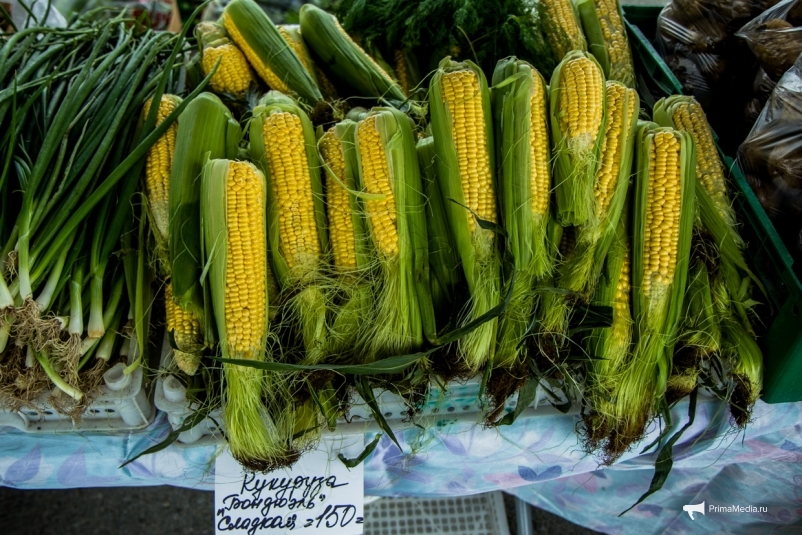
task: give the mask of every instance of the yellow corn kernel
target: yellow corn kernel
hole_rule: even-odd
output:
[[[172,332],[174,341],[177,348],[174,352],[174,359],[179,368],[189,375],[193,375],[197,369],[200,358],[196,353],[201,350],[203,343],[203,337],[200,324],[195,316],[180,307],[173,299],[172,284],[168,281],[165,287],[165,303],[167,327],[168,332]]]
[[[203,50],[202,65],[204,76],[212,70],[220,57],[220,66],[210,81],[213,91],[217,93],[228,93],[239,96],[244,95],[253,80],[248,62],[241,51],[230,42],[216,47],[208,47]]]
[[[607,121],[603,138],[601,159],[594,187],[594,193],[598,215],[601,220],[612,202],[613,195],[619,174],[623,153],[626,148],[621,143],[621,136],[622,130],[630,126],[629,121],[630,115],[624,107],[627,88],[619,84],[608,82],[606,86],[607,116]]]
[[[332,172],[344,185],[346,181],[346,166],[341,144],[333,130],[329,130],[321,137],[320,150],[323,158],[328,168],[326,174],[327,211],[329,227],[329,236],[334,258],[334,267],[343,270],[352,270],[356,268],[356,253],[355,230],[353,222],[349,193],[340,183],[331,176]]]
[[[603,77],[599,68],[592,60],[586,57],[579,57],[566,63],[560,71],[560,80],[559,105],[561,130],[570,143],[576,143],[592,145],[595,141],[603,119]]]
[[[376,246],[385,257],[395,256],[399,252],[396,205],[389,173],[386,151],[377,128],[375,117],[369,117],[358,124],[357,131],[357,144],[361,163],[362,181],[368,193],[384,195],[382,199],[366,201],[366,210],[370,224],[371,235]]]
[[[629,315],[630,297],[630,290],[631,286],[630,281],[630,255],[628,249],[625,255],[618,282],[616,291],[615,304],[615,309],[616,315]]]
[[[166,241],[169,235],[169,198],[171,169],[174,155],[177,130],[177,122],[173,122],[170,126],[154,145],[148,150],[146,158],[146,192],[154,224],[162,239]],[[173,95],[165,94],[161,99],[156,118],[155,126],[157,126],[169,116],[180,102],[180,98]],[[150,113],[151,99],[145,102],[143,110],[143,119]]]
[[[631,288],[630,275],[630,265],[631,261],[629,247],[624,244],[623,261],[617,284],[613,306],[613,322],[611,326],[609,352],[611,359],[624,359],[629,352],[629,348],[631,341],[632,316],[630,306],[630,292]],[[604,380],[608,388],[612,387],[616,373],[612,373],[616,366],[615,362],[610,360],[603,362],[600,368],[608,371]]]
[[[248,44],[242,36],[230,16],[224,13],[223,22],[226,31],[237,46],[246,56],[250,64],[258,74],[270,88],[285,93],[289,93],[289,88],[262,60],[259,56]]]
[[[696,145],[696,176],[699,181],[713,201],[718,211],[727,221],[731,221],[730,208],[727,192],[727,188],[722,165],[706,117],[697,101],[684,102],[676,107],[672,118],[677,128],[690,133]]]
[[[658,292],[672,283],[677,262],[680,220],[681,198],[680,168],[681,143],[672,132],[657,132],[653,137],[650,147],[649,178],[644,243],[644,278],[642,282],[642,290],[647,299],[658,296],[651,296],[652,289]]]
[[[466,206],[475,212],[482,220],[496,222],[496,206],[487,143],[486,122],[479,79],[474,71],[467,69],[444,73],[442,80],[442,97],[451,114],[451,132],[459,163],[459,167]],[[466,213],[472,234],[477,226],[472,214]]]
[[[226,206],[228,238],[225,295],[225,315],[229,349],[239,358],[249,359],[257,357],[264,349],[262,345],[267,327],[266,306],[265,300],[267,279],[266,269],[265,208],[262,183],[256,170],[250,163],[230,161],[226,189]]]
[[[265,119],[263,129],[272,192],[278,211],[279,237],[281,252],[290,269],[300,268],[304,273],[317,267],[321,251],[316,222],[312,186],[312,180],[306,153],[305,139],[301,119],[295,114],[277,111],[272,113]]]
[[[531,181],[532,209],[534,214],[543,215],[548,214],[551,191],[549,170],[550,162],[550,149],[548,127],[546,88],[538,75],[534,76],[531,100],[530,139],[531,152],[530,157],[532,177]]]
[[[634,87],[634,76],[631,53],[628,42],[625,28],[618,9],[618,0],[595,0],[595,5],[610,61],[610,68],[609,79],[622,82],[629,87]]]
[[[586,50],[587,46],[582,29],[572,6],[571,0],[542,0],[541,3],[544,15],[547,37],[558,62],[569,52],[573,50]]]

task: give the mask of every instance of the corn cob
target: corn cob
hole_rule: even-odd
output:
[[[626,450],[631,443],[641,437],[658,401],[665,393],[678,326],[683,310],[688,271],[694,212],[695,163],[693,142],[688,134],[644,122],[638,132],[638,174],[636,179],[633,230],[632,274],[633,288],[633,312],[635,324],[635,345],[631,362],[622,373],[613,396],[615,410],[613,438],[607,454],[612,458]]]
[[[302,330],[307,363],[318,363],[325,357],[326,337],[326,299],[322,287],[322,260],[329,247],[321,177],[314,130],[308,117],[294,100],[275,91],[271,91],[260,100],[250,125],[251,156],[267,176],[269,197],[268,203],[270,252],[274,271],[283,290],[300,290],[293,296],[290,306]]]
[[[167,331],[171,334],[174,348],[174,359],[180,370],[190,375],[195,375],[200,361],[200,351],[203,345],[203,333],[200,324],[196,318],[185,311],[174,302],[171,283],[167,281],[165,287],[165,307],[166,311]]]
[[[433,138],[429,136],[419,140],[416,146],[420,165],[424,196],[427,200],[426,205],[426,222],[429,250],[429,264],[431,276],[432,299],[439,325],[445,325],[450,321],[451,312],[457,302],[456,291],[461,279],[460,261],[450,229],[444,202],[437,180],[436,155]]]
[[[393,108],[375,108],[357,125],[355,138],[360,180],[366,195],[364,203],[368,230],[376,257],[381,267],[381,275],[374,291],[376,304],[374,316],[386,319],[376,323],[368,336],[368,359],[374,359],[421,349],[425,337],[435,339],[434,312],[429,290],[428,269],[428,246],[425,219],[425,207],[414,136],[409,118]]]
[[[160,242],[166,242],[168,238],[170,176],[175,150],[178,125],[175,121],[156,143],[148,150],[146,158],[146,172],[145,189],[150,209],[153,219],[153,224],[157,231]],[[157,127],[175,108],[181,101],[180,97],[164,94],[161,99],[156,120]],[[144,104],[142,115],[143,121],[150,111],[151,99]]]
[[[620,7],[618,0],[580,0],[577,4],[577,8],[588,42],[588,48],[600,64],[607,79],[620,82],[630,88],[635,88],[635,77],[632,57]]]
[[[547,39],[557,62],[561,61],[570,52],[575,50],[586,51],[587,45],[577,13],[571,0],[543,0],[539,3],[540,13],[543,21]]]
[[[438,181],[446,206],[450,226],[462,264],[470,294],[470,309],[465,323],[476,319],[488,312],[500,302],[500,261],[495,233],[478,225],[475,217],[494,224],[497,220],[493,174],[495,166],[491,110],[486,80],[480,68],[471,62],[457,63],[445,57],[434,75],[429,90],[429,97],[432,129],[437,157]],[[494,358],[498,320],[494,316],[459,341],[458,352],[468,370],[475,372]]]
[[[363,359],[366,350],[358,344],[366,321],[370,317],[373,300],[369,275],[371,259],[368,244],[369,238],[360,201],[355,193],[358,189],[359,175],[355,143],[356,122],[346,119],[319,136],[318,146],[326,174],[326,201],[333,266],[338,278],[340,292],[345,295],[342,305],[335,311],[329,334],[329,353],[333,355],[349,354]]]
[[[520,342],[530,324],[535,302],[532,290],[536,281],[551,273],[552,262],[547,241],[551,184],[548,124],[548,103],[545,83],[541,75],[528,63],[512,58],[498,62],[493,78],[493,86],[500,88],[493,92],[493,103],[496,149],[496,160],[499,164],[500,199],[505,231],[516,271],[515,286],[510,302],[501,320],[497,366],[510,367],[524,351]]]
[[[215,93],[227,93],[239,97],[244,96],[253,79],[248,61],[240,50],[225,35],[223,28],[214,23],[202,22],[195,27],[195,35],[201,47],[201,65],[204,73],[207,77],[219,60],[220,65],[209,83]]]
[[[563,226],[585,224],[597,215],[593,188],[599,163],[601,147],[604,138],[606,109],[605,85],[603,75],[596,60],[581,51],[569,52],[552,75],[550,90],[550,115],[555,161],[554,169],[558,220]]]
[[[208,259],[211,297],[222,356],[226,358],[258,362],[266,360],[265,348],[268,335],[268,319],[266,213],[267,194],[264,177],[251,163],[217,159],[209,162],[203,170],[201,205],[205,250],[212,256]],[[274,465],[282,450],[281,438],[268,426],[272,423],[262,402],[264,372],[257,368],[224,363],[224,418],[229,446],[233,456],[245,466],[263,470]]]
[[[414,55],[410,51],[403,49],[397,49],[393,52],[394,68],[394,72],[399,84],[406,95],[412,97],[420,89],[421,77],[417,61]]]
[[[176,304],[199,320],[208,334],[208,326],[204,321],[204,293],[199,280],[203,271],[199,205],[200,193],[200,177],[206,158],[236,157],[241,136],[241,129],[221,100],[211,93],[201,93],[181,114],[177,131],[175,155],[170,178],[169,213],[169,237],[170,273],[181,274],[171,280],[173,296]]]
[[[356,189],[357,170],[346,161],[347,139],[353,140],[355,123],[345,120],[338,129],[332,128],[321,136],[319,145],[321,158],[326,170],[325,188],[327,193],[326,204],[329,227],[329,235],[333,256],[333,263],[336,270],[345,272],[356,270],[359,266],[357,252],[359,237],[357,229],[362,223],[356,198],[349,192]]]
[[[404,101],[406,97],[404,92],[395,80],[383,69],[358,45],[345,32],[335,17],[311,4],[304,4],[300,11],[300,25],[304,41],[308,44],[323,70],[339,81],[353,88],[358,96],[389,99],[397,101]]]
[[[589,410],[584,417],[584,435],[589,451],[602,450],[603,456],[607,457],[606,450],[614,450],[613,444],[608,443],[616,414],[613,398],[618,378],[624,368],[628,365],[631,354],[632,332],[633,322],[631,308],[630,249],[626,214],[620,218],[616,231],[616,235],[606,257],[599,284],[594,295],[594,303],[613,306],[613,322],[610,328],[592,330],[587,347],[588,354],[594,357],[589,366],[588,384],[585,396],[589,406]]]
[[[229,36],[245,55],[253,68],[270,88],[285,93],[293,93],[310,105],[315,105],[324,99],[313,77],[305,68],[301,60],[262,9],[252,0],[232,0],[225,8],[222,18],[225,29]]]

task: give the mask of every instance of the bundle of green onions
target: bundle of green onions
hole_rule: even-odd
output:
[[[15,407],[27,404],[51,382],[72,400],[56,404],[72,415],[79,415],[110,361],[128,352],[128,374],[141,362],[145,333],[137,335],[139,344],[131,354],[120,335],[130,318],[136,323],[134,294],[123,290],[135,288],[134,273],[127,268],[134,253],[127,250],[120,238],[135,218],[132,208],[146,150],[168,129],[181,110],[181,104],[155,128],[156,108],[141,123],[137,119],[146,100],[163,92],[183,43],[183,36],[158,33],[139,27],[123,13],[102,23],[78,18],[63,29],[32,27],[17,32],[3,42],[0,54],[0,122],[3,126],[0,189],[2,197],[0,304],[2,311],[2,389],[4,405]]]

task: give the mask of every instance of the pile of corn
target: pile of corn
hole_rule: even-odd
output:
[[[733,396],[736,422],[743,425],[760,389],[760,355],[750,323],[749,270],[743,258],[722,167],[703,113],[694,101],[675,96],[657,104],[653,122],[643,120],[620,10],[615,0],[541,1],[552,45],[561,62],[550,74],[514,57],[499,60],[490,78],[472,62],[443,58],[425,86],[407,70],[393,72],[375,51],[371,55],[344,32],[336,18],[310,4],[301,7],[299,27],[276,27],[253,0],[231,0],[218,22],[197,24],[195,34],[200,51],[195,64],[211,88],[190,101],[166,92],[141,103],[141,123],[154,122],[161,136],[142,158],[140,218],[131,218],[122,246],[138,250],[123,277],[107,276],[112,284],[127,284],[133,322],[165,326],[172,351],[162,366],[188,384],[194,402],[223,408],[226,436],[234,456],[247,467],[263,471],[290,464],[346,411],[351,388],[370,399],[370,384],[406,393],[421,390],[434,372],[446,379],[486,374],[487,423],[498,424],[504,400],[530,381],[584,404],[584,435],[588,446],[612,461],[638,439],[667,402],[686,395],[715,368]],[[58,291],[76,302],[111,255],[106,231],[91,244],[86,262],[73,260],[68,246],[57,250],[71,262],[70,276],[54,275]],[[17,317],[31,307],[22,273],[0,286],[8,317]],[[378,361],[412,353],[420,356],[413,366],[383,377]],[[108,307],[100,316],[89,315],[89,329],[118,325],[123,317]],[[132,194],[122,187],[119,196],[108,196],[97,218],[116,219],[115,202],[123,204]],[[8,236],[22,267],[26,233]],[[133,336],[139,348],[149,345],[146,330]],[[337,366],[356,364],[362,371],[350,376]],[[374,107],[349,109],[351,100]]]

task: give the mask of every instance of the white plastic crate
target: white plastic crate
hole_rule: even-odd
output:
[[[435,385],[431,385],[426,402],[415,415],[416,419],[426,418],[453,421],[464,421],[479,422],[482,417],[478,397],[481,379],[475,378],[462,383],[453,381],[448,384],[446,393]],[[167,413],[169,421],[174,429],[178,429],[187,417],[194,413],[197,407],[190,405],[186,398],[186,389],[176,378],[169,375],[162,375],[157,379],[154,392],[154,404],[158,409]],[[203,421],[191,429],[180,434],[176,445],[205,445],[222,441],[221,427],[223,423],[221,411],[215,410]],[[345,434],[379,430],[368,405],[357,395],[349,409],[348,418],[338,420],[337,432]],[[409,408],[401,397],[390,392],[374,389],[374,394],[385,419],[394,430],[399,430],[410,424],[406,423]],[[524,418],[559,413],[548,401],[541,386],[535,400],[518,418]],[[517,393],[505,403],[505,411],[511,411],[517,406]],[[169,363],[171,355],[167,354],[165,364]],[[575,403],[571,411],[578,410]]]
[[[54,391],[50,390],[43,391],[33,403],[35,408],[25,408],[18,411],[0,410],[0,426],[7,425],[25,432],[36,433],[72,432],[77,430],[86,431],[118,431],[145,428],[153,419],[155,412],[144,387],[144,375],[141,367],[128,375],[124,375],[125,364],[117,363],[103,374],[103,383],[93,397],[92,401],[79,420],[74,421],[68,416],[57,412],[48,400]]]
[[[421,535],[426,534],[441,535],[509,535],[509,529],[501,491],[497,491],[477,495],[449,498],[381,498],[365,506],[364,521],[364,535]]]

